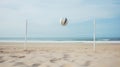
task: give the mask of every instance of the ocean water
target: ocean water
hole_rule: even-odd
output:
[[[28,36],[27,41],[93,41],[93,38],[73,38],[67,37],[69,38],[64,38],[60,37],[62,38],[58,37],[54,38],[40,37],[42,38],[38,37],[29,37]],[[26,39],[23,37],[2,37],[1,36],[0,41],[24,41]],[[95,39],[97,40],[95,41],[120,41],[120,38],[109,38],[111,37],[107,38],[100,37]]]

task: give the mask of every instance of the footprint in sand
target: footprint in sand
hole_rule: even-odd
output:
[[[8,57],[16,58],[18,56],[10,56]]]
[[[64,60],[68,60],[69,57],[70,59],[70,55],[68,54],[64,54],[63,57]]]
[[[73,64],[67,63],[68,64],[64,64],[60,67],[77,67]]]
[[[29,54],[30,53],[34,51],[35,50],[24,50],[24,52]]]
[[[0,63],[2,63],[6,61],[6,60],[3,59],[3,56],[0,56]]]
[[[50,62],[55,63],[57,61],[63,59],[61,58],[54,58],[50,60]]]
[[[17,62],[12,66],[24,67],[28,67],[25,63],[21,62]]]
[[[9,57],[16,58],[24,58],[26,56],[11,56]]]
[[[26,56],[20,56],[17,58],[24,58]]]
[[[1,63],[5,62],[5,60],[0,60],[0,64]]]
[[[13,63],[17,60],[12,60],[10,61],[9,62],[9,63]]]
[[[0,56],[0,59],[4,58],[2,57],[4,56]]]
[[[87,61],[81,66],[89,66],[91,63],[91,61]]]
[[[4,53],[4,51],[0,50],[0,53]]]
[[[32,66],[30,67],[39,67],[41,65],[39,64],[35,63],[37,64],[32,64]]]

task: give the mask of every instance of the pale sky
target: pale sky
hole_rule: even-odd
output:
[[[0,0],[0,37],[24,37],[25,27],[25,22],[27,18],[29,23],[28,26],[28,36],[31,37],[90,37],[92,36],[93,28],[93,19],[96,18],[97,30],[97,36],[100,37],[120,37],[120,31],[119,33],[120,27],[120,0]],[[59,21],[61,17],[67,17],[69,22],[67,26],[63,27],[64,26],[61,26]]]

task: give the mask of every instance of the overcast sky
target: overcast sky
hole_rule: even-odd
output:
[[[25,23],[26,19],[27,19],[29,23],[28,26],[28,36],[31,37],[90,37],[92,36],[93,28],[93,19],[96,18],[97,30],[97,36],[100,37],[120,37],[120,31],[119,33],[120,27],[120,0],[0,0],[0,37],[23,37],[25,33]],[[69,22],[67,26],[61,26],[59,21],[61,17],[67,17]]]

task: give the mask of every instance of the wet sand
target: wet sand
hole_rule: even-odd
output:
[[[97,43],[96,46],[96,52],[93,51],[92,43],[27,43],[27,48],[25,49],[24,50],[23,43],[8,43],[10,42],[4,43],[6,42],[2,43],[1,41],[0,46],[0,67],[120,67],[120,43]]]

